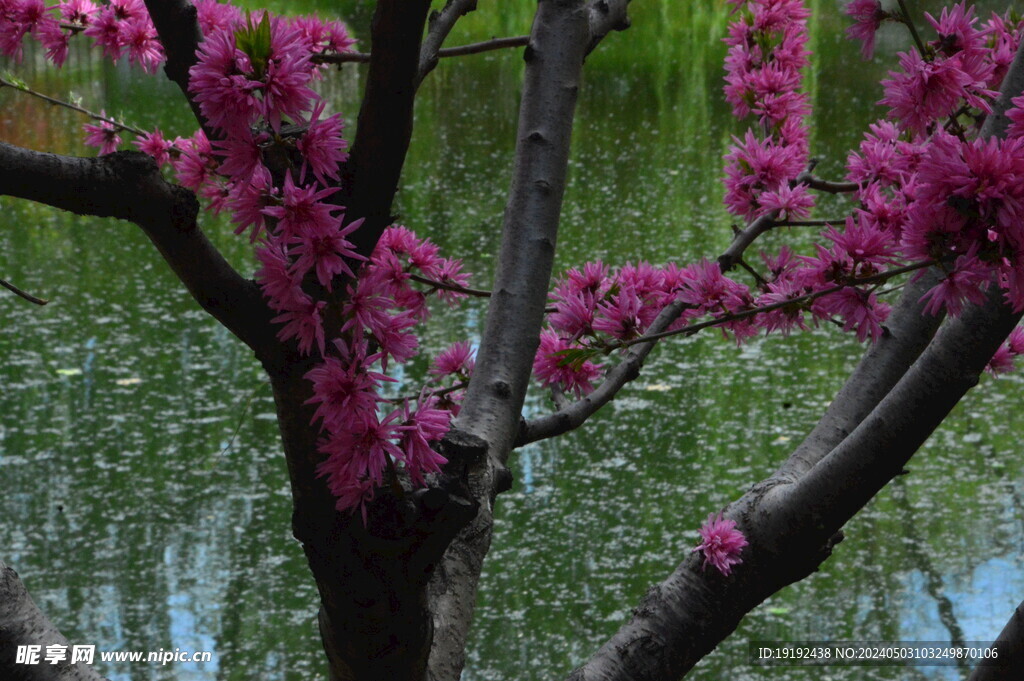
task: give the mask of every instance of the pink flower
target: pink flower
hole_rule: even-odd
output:
[[[237,182],[232,185],[231,193],[228,199],[228,207],[232,215],[232,220],[237,226],[233,233],[239,234],[247,228],[252,227],[249,241],[255,241],[265,227],[265,216],[263,211],[276,201],[275,193],[269,171],[260,166],[247,182]]]
[[[845,12],[855,20],[855,24],[847,29],[847,36],[851,39],[857,39],[862,41],[862,56],[866,59],[870,59],[873,54],[875,34],[883,21],[891,16],[881,8],[880,0],[854,0],[846,7]]]
[[[1014,361],[1016,357],[1024,353],[1024,330],[1020,327],[1015,327],[1011,332],[1006,342],[1001,345],[987,365],[985,369],[994,375],[1012,372],[1016,369]]]
[[[377,395],[383,381],[389,380],[381,373],[370,371],[365,367],[377,359],[376,354],[367,358],[363,353],[341,360],[334,357],[326,357],[323,363],[313,368],[304,377],[313,383],[313,396],[305,404],[319,404],[311,422],[322,421],[322,427],[332,432],[341,432],[354,422],[366,419],[376,412],[377,405],[382,399]]]
[[[601,365],[597,365],[588,360],[576,362],[571,361],[562,353],[572,347],[569,342],[559,337],[553,330],[543,330],[540,335],[540,342],[533,366],[535,377],[545,386],[556,386],[580,396],[593,390],[593,383],[601,374]]]
[[[129,63],[138,63],[147,73],[155,73],[160,64],[165,61],[165,56],[155,28],[147,15],[144,19],[128,22],[122,28],[124,46],[128,48]]]
[[[291,252],[299,257],[294,263],[293,268],[298,273],[305,273],[311,269],[315,271],[319,283],[331,292],[333,279],[342,273],[353,279],[355,275],[348,263],[349,260],[366,260],[365,257],[356,252],[354,244],[344,238],[361,227],[365,219],[361,218],[350,223],[343,228],[339,228],[340,221],[334,224],[318,224],[304,230],[290,241],[298,244]]]
[[[404,363],[417,353],[418,337],[407,330],[417,325],[417,319],[407,310],[398,314],[384,316],[387,322],[372,329],[373,335],[380,347],[382,354],[382,367],[386,367],[386,360],[389,355],[400,363]]]
[[[1011,99],[1012,107],[1005,113],[1011,122],[1008,128],[1007,133],[1008,137],[1017,137],[1024,136],[1024,95]]]
[[[424,474],[437,473],[448,460],[430,446],[430,442],[439,442],[447,433],[450,426],[451,412],[436,408],[437,399],[421,395],[417,409],[410,412],[408,402],[403,406],[402,437],[399,443],[400,448],[403,453],[402,459],[414,483],[424,485]]]
[[[640,314],[643,303],[633,287],[626,285],[608,301],[599,303],[593,324],[593,330],[604,332],[619,340],[629,340],[640,335],[645,327]]]
[[[35,34],[47,51],[47,57],[55,66],[60,67],[65,63],[68,55],[71,33],[63,30],[58,22],[54,20],[44,20],[37,24]]]
[[[325,232],[337,226],[339,220],[331,214],[342,208],[323,202],[325,198],[338,191],[337,187],[317,191],[316,185],[296,186],[289,171],[286,175],[282,195],[282,205],[266,208],[263,213],[278,220],[277,229],[283,234],[290,237],[297,237],[307,231],[314,234]]]
[[[798,175],[806,166],[806,151],[800,146],[776,143],[773,139],[760,140],[748,129],[743,140],[733,137],[733,144],[725,158],[727,163],[725,180],[726,194],[724,201],[730,212],[750,220],[763,212],[758,196],[765,191],[775,191]]]
[[[813,196],[808,192],[806,185],[801,184],[791,188],[788,184],[781,186],[776,190],[763,192],[758,198],[761,208],[768,212],[778,211],[780,220],[798,220],[806,218],[815,204]]]
[[[948,272],[945,278],[922,296],[921,301],[928,300],[924,312],[935,315],[944,309],[952,317],[959,316],[965,302],[983,304],[987,298],[985,293],[991,278],[991,269],[980,262],[973,253],[958,257],[952,270]]]
[[[338,180],[338,166],[346,160],[348,155],[345,151],[347,143],[342,136],[343,122],[339,114],[335,114],[323,120],[319,118],[325,106],[325,102],[321,100],[314,107],[308,128],[296,144],[303,157],[303,173],[307,167],[311,168],[314,175],[321,184],[326,185],[326,178]]]
[[[247,55],[237,48],[233,32],[225,30],[211,34],[201,43],[197,52],[198,62],[190,68],[189,90],[210,124],[230,134],[239,134],[247,130],[261,113],[261,104],[256,94],[262,84],[251,77],[253,68]]]
[[[325,351],[325,338],[321,312],[326,305],[325,301],[314,301],[310,298],[307,303],[287,310],[282,314],[272,319],[273,323],[283,323],[284,327],[277,334],[278,339],[285,342],[293,338],[297,340],[299,353],[303,355],[309,355],[315,342],[321,356]]]
[[[886,303],[878,301],[876,294],[866,292],[854,287],[846,287],[838,291],[817,299],[812,306],[812,310],[817,317],[825,320],[837,315],[844,320],[843,331],[854,331],[859,341],[864,342],[869,336],[874,343],[881,337],[883,331],[882,326],[890,311],[890,306]]]
[[[433,269],[427,274],[436,281],[456,287],[466,288],[469,283],[469,273],[462,272],[462,260],[455,258],[441,258]],[[443,288],[437,288],[436,296],[452,305],[467,297],[466,294]]]
[[[261,145],[269,141],[269,135],[265,134],[254,136],[248,128],[241,130],[237,130],[225,139],[213,141],[213,145],[218,149],[214,153],[222,158],[218,172],[234,181],[244,183],[248,182],[253,174],[264,169]]]
[[[403,413],[397,410],[380,422],[373,413],[367,418],[352,424],[350,429],[334,434],[319,447],[319,451],[329,456],[317,468],[318,475],[327,477],[328,488],[337,499],[336,509],[343,512],[361,508],[365,524],[365,503],[372,498],[374,488],[382,483],[388,460],[400,460],[403,454],[393,440],[402,435],[402,427],[394,422]]]
[[[409,254],[417,246],[418,240],[414,232],[403,226],[399,225],[393,225],[384,230],[377,244],[377,249],[387,249],[397,254]]]
[[[710,514],[699,531],[702,541],[693,551],[699,551],[703,553],[704,559],[703,568],[710,564],[726,576],[730,574],[733,566],[741,564],[742,560],[739,556],[742,550],[748,543],[742,532],[736,529],[736,523],[731,518],[726,520],[720,511],[718,514]]]
[[[255,255],[262,265],[256,273],[256,280],[261,285],[264,295],[268,298],[272,309],[280,311],[298,308],[307,303],[309,299],[300,287],[301,280],[291,272],[289,259],[286,250],[279,240],[269,240],[261,243],[255,250]]]
[[[104,56],[116,61],[122,54],[124,45],[124,38],[122,32],[122,24],[125,17],[119,16],[117,7],[112,3],[100,9],[92,16],[89,26],[84,30],[83,34],[94,39],[94,46],[103,48]]]
[[[181,152],[178,157],[173,163],[179,183],[191,189],[197,190],[208,181],[219,165],[213,156],[212,147],[203,130],[199,129],[191,138],[179,138],[175,140],[175,145]]]
[[[139,149],[139,150],[153,157],[159,166],[169,163],[171,158],[170,153],[174,147],[173,143],[164,138],[159,128],[155,128],[152,132],[140,136],[131,143]]]
[[[193,0],[193,4],[196,8],[198,21],[203,35],[208,36],[219,31],[234,31],[242,22],[242,10],[234,6],[214,0]]]
[[[91,18],[98,10],[97,5],[91,0],[67,0],[58,4],[60,13],[64,20],[69,23],[75,23],[83,25],[87,25],[91,22]]]
[[[947,58],[937,57],[931,60],[923,60],[916,49],[900,55],[901,72],[890,72],[890,78],[882,81],[886,96],[878,103],[890,106],[890,118],[903,128],[918,133],[925,133],[937,119],[953,114],[962,101],[989,114],[991,109],[986,98],[994,98],[998,93],[987,89],[974,66],[974,55],[959,53]]]
[[[118,134],[118,130],[116,126],[107,120],[102,120],[98,126],[90,124],[83,125],[83,129],[87,134],[85,140],[87,145],[99,148],[99,155],[109,154],[116,151],[122,140]],[[105,111],[101,111],[101,116],[106,117]]]
[[[293,121],[298,121],[318,96],[307,86],[312,77],[313,66],[309,60],[311,54],[303,39],[301,31],[288,25],[287,21],[280,17],[273,17],[270,22],[271,31],[270,52],[262,77],[262,102],[261,113],[275,131],[279,130],[282,116],[286,116]]]
[[[441,377],[455,375],[465,379],[470,376],[475,365],[474,355],[475,351],[468,340],[454,343],[436,357],[429,372],[433,376]]]

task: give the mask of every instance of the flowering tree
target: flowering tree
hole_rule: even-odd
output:
[[[17,62],[31,40],[58,68],[67,60],[69,40],[88,40],[105,54],[155,74],[161,65],[195,112],[197,133],[173,140],[97,113],[85,128],[97,158],[61,157],[0,142],[0,192],[82,214],[131,220],[141,228],[199,304],[253,350],[270,376],[293,493],[293,533],[304,549],[321,597],[319,623],[332,679],[458,679],[478,580],[490,542],[494,500],[512,484],[505,464],[514,448],[578,428],[639,374],[643,361],[660,339],[715,328],[738,341],[832,321],[871,346],[819,423],[777,471],[724,509],[711,511],[695,546],[665,581],[651,588],[628,622],[570,679],[676,679],[716,646],[762,599],[815,571],[841,537],[842,526],[896,474],[984,371],[1007,371],[1024,348],[1024,336],[1014,331],[1024,306],[1024,50],[1024,23],[1008,15],[981,21],[963,2],[935,17],[867,0],[850,2],[851,33],[869,56],[881,22],[903,23],[916,43],[884,82],[886,117],[870,127],[839,182],[814,176],[806,124],[807,11],[800,0],[736,0],[727,42],[725,98],[750,127],[725,156],[725,206],[746,225],[718,258],[665,266],[582,264],[550,283],[578,87],[585,58],[611,31],[626,29],[628,0],[540,0],[530,36],[442,49],[457,20],[477,7],[475,0],[454,0],[432,13],[429,0],[378,0],[368,54],[357,53],[342,23],[243,11],[215,0],[64,0],[49,8],[40,0],[0,0],[0,52]],[[526,65],[513,174],[492,294],[472,289],[460,263],[392,219],[392,205],[411,135],[415,92],[441,56],[524,45]],[[477,294],[490,296],[487,326],[477,351],[461,342],[435,357],[430,380],[414,397],[389,397],[389,370],[413,357],[431,296],[450,303]],[[15,646],[62,640],[7,568],[0,589],[0,667],[20,678],[49,678],[50,668],[14,665]],[[807,222],[819,191],[850,195],[848,216],[828,223],[812,253],[761,253],[759,265],[746,261],[747,249],[768,230]],[[367,83],[352,146],[314,88],[328,63],[369,61]],[[225,211],[253,244],[260,265],[253,281],[234,270],[202,234],[199,197],[213,214]],[[520,413],[531,375],[552,394],[553,413],[527,420]],[[89,667],[70,665],[69,678],[97,678]],[[882,284],[896,282],[897,299],[887,303]],[[130,132],[139,151],[116,151]],[[35,94],[27,84],[5,79],[0,84]],[[1007,646],[1000,659],[1011,665],[1015,648]]]

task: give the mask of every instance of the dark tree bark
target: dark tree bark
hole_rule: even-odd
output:
[[[1024,667],[1024,601],[1015,608],[1007,623],[990,648],[996,653],[996,657],[979,663],[967,681],[1005,681],[1016,677]]]
[[[164,181],[149,157],[125,151],[91,160],[43,154],[0,143],[0,192],[86,215],[118,217],[140,226],[198,303],[253,349],[270,375],[293,493],[293,532],[302,544],[321,597],[319,621],[332,681],[394,679],[453,681],[461,675],[480,571],[490,544],[495,497],[511,483],[505,463],[515,445],[552,436],[580,425],[636,376],[654,341],[636,345],[592,396],[525,425],[520,416],[544,314],[565,184],[575,108],[585,56],[611,31],[628,27],[627,0],[540,0],[528,45],[513,176],[504,218],[501,252],[476,369],[460,415],[442,446],[450,464],[425,490],[381,489],[366,518],[338,513],[317,468],[322,461],[305,375],[314,363],[279,341],[258,287],[235,272],[195,224],[198,205],[192,193]],[[627,623],[570,679],[677,680],[733,630],[744,615],[769,595],[816,570],[842,536],[842,525],[898,473],[968,389],[1021,315],[1007,309],[993,286],[989,303],[948,321],[922,315],[920,297],[936,276],[934,272],[907,288],[882,340],[870,350],[819,424],[775,475],[757,485],[728,509],[751,543],[731,578],[701,569],[699,557],[690,553],[667,579],[650,590]],[[476,0],[451,0],[433,18],[423,39],[430,0],[379,0],[374,14],[368,78],[356,135],[338,196],[351,218],[367,218],[356,239],[360,253],[369,254],[392,217],[392,206],[411,136],[415,90],[436,63],[442,44],[459,17],[476,8]],[[198,38],[194,7],[182,0],[146,0],[168,54],[167,74],[185,92]],[[31,602],[15,574],[0,564],[0,652],[13,651],[15,643],[57,635]],[[1006,104],[1024,82],[1021,52],[1012,68],[999,106],[984,133],[1003,134]],[[669,326],[683,309],[672,305],[655,321],[654,330]],[[23,678],[98,678],[72,669],[73,676]],[[741,253],[748,243],[738,243],[730,253]]]
[[[80,663],[70,664],[71,649],[68,641],[36,606],[16,572],[0,560],[0,677],[6,681],[107,681],[92,666]],[[49,645],[64,646],[67,651],[67,659],[59,663],[22,664],[17,662],[17,652],[18,646],[42,646],[41,656]]]

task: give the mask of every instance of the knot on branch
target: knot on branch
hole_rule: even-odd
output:
[[[453,428],[449,432],[441,442],[440,451],[449,461],[444,470],[449,475],[458,479],[464,479],[468,468],[483,461],[488,451],[488,446],[485,440],[468,432]]]

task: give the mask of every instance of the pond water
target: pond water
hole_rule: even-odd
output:
[[[0,557],[17,569],[42,607],[73,641],[108,650],[212,650],[213,662],[197,665],[118,664],[102,669],[113,680],[322,679],[313,585],[299,547],[289,534],[290,500],[269,388],[251,354],[197,308],[136,228],[126,223],[80,218],[5,197],[0,202],[0,276],[53,302],[41,309],[5,294],[0,301]],[[649,585],[663,578],[696,543],[700,521],[773,470],[812,425],[862,351],[857,343],[828,328],[789,338],[766,338],[738,347],[713,335],[667,342],[653,354],[641,378],[580,432],[522,449],[511,461],[516,486],[499,499],[493,549],[485,567],[466,681],[562,678],[617,629]],[[767,600],[688,679],[809,679],[809,674],[747,665],[748,640],[988,640],[996,634],[1024,593],[1020,377],[984,380],[910,463],[911,474],[896,480],[846,528],[847,538],[817,574]],[[607,262],[688,260],[721,253],[731,234],[717,179],[727,139],[742,128],[731,120],[720,93],[726,3],[634,2],[634,28],[610,37],[589,60],[581,96],[558,260],[561,268],[599,257]],[[482,287],[489,279],[509,179],[521,62],[516,52],[445,61],[424,87],[417,106],[417,129],[398,203],[403,222],[464,259]],[[860,129],[880,114],[878,83],[902,37],[886,33],[875,61],[865,64],[845,39],[837,3],[818,0],[811,34],[817,67],[808,77],[815,108],[813,148],[822,176],[837,177]],[[30,57],[16,72],[34,87],[172,134],[190,134],[188,112],[172,86],[79,51],[62,74],[51,73]],[[0,139],[38,149],[84,154],[77,115],[0,89]],[[533,2],[481,4],[453,43],[527,32]],[[472,303],[457,311],[440,310],[422,337],[428,350],[480,334],[483,307]],[[960,679],[964,669],[830,668],[814,677],[830,679]],[[350,64],[323,86],[336,109],[354,116],[364,72]],[[278,2],[291,11],[346,6],[357,36],[365,36],[371,2]],[[218,221],[209,221],[210,235],[240,268],[252,269],[247,243]],[[771,234],[766,244],[808,244],[812,234]],[[531,414],[551,408],[539,392],[526,405]],[[427,365],[424,357],[409,366],[410,386]],[[838,214],[842,202],[831,201],[818,214]]]

